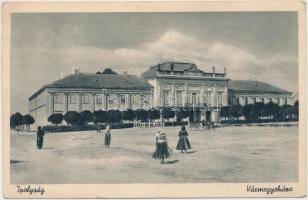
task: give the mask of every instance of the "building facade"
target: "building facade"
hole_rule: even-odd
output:
[[[294,95],[290,92],[261,81],[245,80],[228,80],[225,68],[223,73],[217,73],[214,66],[211,72],[205,72],[192,63],[168,61],[163,62],[151,67],[139,77],[133,75],[99,74],[80,73],[76,71],[72,74],[43,87],[32,95],[29,99],[29,112],[35,119],[37,125],[43,125],[47,124],[48,116],[55,113],[60,113],[64,114],[69,111],[76,111],[80,112],[86,110],[93,112],[97,110],[109,110],[144,109],[168,107],[177,108],[182,107],[195,109],[200,108],[197,112],[194,112],[193,121],[206,120],[219,121],[220,108],[224,106],[239,104],[244,105],[259,102],[267,103],[271,101],[280,105],[294,103]]]
[[[203,120],[207,120],[210,118],[204,113],[208,112],[212,112],[212,119],[218,120],[217,112],[220,107],[228,105],[228,80],[226,77],[226,70],[222,73],[215,72],[215,67],[213,67],[211,72],[205,72],[201,70],[193,63],[175,62],[163,62],[152,67],[142,74],[142,77],[152,85],[154,89],[153,92],[153,105],[157,107],[181,107],[202,108],[203,111],[198,118]]]
[[[141,108],[146,109],[150,109],[152,106],[152,86],[142,79],[136,76],[130,75],[100,74],[91,74],[77,73],[56,81],[51,84],[44,86],[29,98],[29,112],[35,119],[37,124],[45,125],[49,116],[55,113],[60,113],[64,114],[69,111],[76,111],[80,112],[86,110],[93,112],[97,110],[121,110],[132,109],[136,110]]]
[[[271,102],[275,103],[279,105],[290,104],[290,105],[294,103],[294,99],[291,92],[282,89],[269,84],[264,82],[251,80],[230,80],[228,83],[229,96],[228,99],[228,104],[232,105],[239,104],[243,106],[249,104],[253,104],[257,102],[262,102],[265,104]]]

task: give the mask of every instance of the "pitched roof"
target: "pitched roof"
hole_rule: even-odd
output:
[[[98,74],[82,73],[78,73],[80,74],[75,74],[67,76],[50,84],[44,86],[32,95],[29,99],[31,99],[42,91],[46,88],[80,88],[101,89],[131,89],[146,90],[150,90],[152,87],[147,81],[134,75],[128,75],[106,74]]]
[[[195,66],[195,64],[191,63],[174,62],[164,62],[166,63],[159,64],[159,66],[158,70],[161,71],[171,71],[184,72],[184,71],[189,69],[193,66]]]
[[[142,74],[142,77],[147,78],[157,77],[156,76],[156,72],[159,71],[167,71],[182,72],[187,71],[193,68],[197,71],[203,71],[199,69],[198,69],[195,64],[191,63],[168,61],[167,62],[161,63],[158,64],[152,67]]]
[[[290,94],[292,93],[288,91],[277,87],[265,82],[252,80],[229,80],[228,85],[228,87],[229,91],[236,92],[252,93],[261,94]]]

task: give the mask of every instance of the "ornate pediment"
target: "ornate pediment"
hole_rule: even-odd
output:
[[[201,70],[197,68],[198,67],[194,64],[189,65],[191,66],[185,71],[192,72],[203,72]]]

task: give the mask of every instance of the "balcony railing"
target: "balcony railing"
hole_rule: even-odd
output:
[[[221,78],[225,77],[226,74],[222,73],[193,73],[195,74],[191,73],[187,74],[188,73],[176,72],[157,72],[157,75],[162,76],[167,76],[184,77],[200,77],[217,78]]]

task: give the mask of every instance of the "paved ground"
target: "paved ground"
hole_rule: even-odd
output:
[[[161,165],[159,161],[151,157],[154,150],[154,139],[156,128],[139,128],[116,130],[112,130],[112,142],[110,150],[103,146],[103,134],[98,134],[94,131],[46,134],[43,150],[36,150],[36,139],[34,133],[11,133],[11,182],[15,184],[30,183],[35,184],[46,183],[50,184],[57,183],[61,184],[67,183],[170,183],[223,182],[290,182],[297,181],[298,151],[298,127],[255,127],[241,126],[239,127],[223,127],[205,133],[201,131],[189,131],[189,138],[193,148],[189,153],[183,154],[174,149],[178,139],[177,134],[180,127],[165,128],[169,141],[169,145],[173,150],[173,154],[166,164]]]

